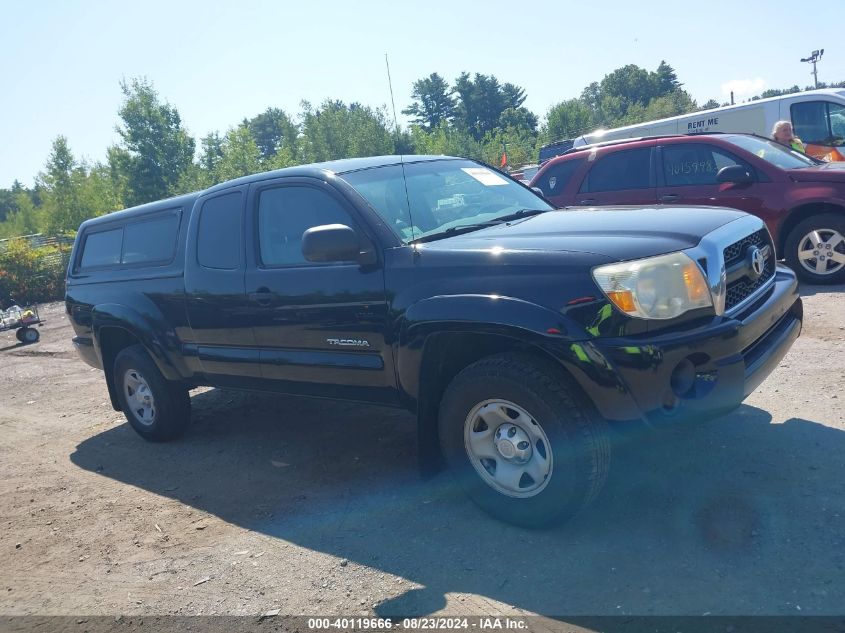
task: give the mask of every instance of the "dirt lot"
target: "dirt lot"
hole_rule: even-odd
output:
[[[571,523],[548,531],[524,531],[491,520],[453,489],[446,475],[422,482],[416,473],[413,421],[406,413],[323,402],[202,389],[193,394],[194,425],[184,440],[162,445],[144,443],[109,405],[102,376],[76,358],[62,304],[48,305],[40,344],[19,347],[12,332],[0,337],[0,614],[257,614],[279,608],[283,614],[590,614],[842,614],[845,610],[845,345],[845,288],[806,288],[806,322],[802,337],[775,373],[736,413],[703,425],[630,435],[620,439],[610,479],[598,502]]]

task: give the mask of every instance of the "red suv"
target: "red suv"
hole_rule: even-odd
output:
[[[766,222],[779,254],[806,281],[817,283],[839,283],[845,281],[845,163],[823,163],[763,138],[744,134],[705,135],[657,137],[604,143],[577,149],[548,161],[531,180],[531,186],[540,189],[548,200],[557,206],[634,204],[639,205],[712,205],[736,208],[758,216]]]

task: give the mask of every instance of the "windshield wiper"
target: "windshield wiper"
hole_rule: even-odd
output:
[[[543,213],[550,210],[522,209],[516,212],[503,216],[481,223],[473,223],[456,226],[420,237],[410,241],[409,244],[428,242],[493,226],[506,222],[529,217]]]
[[[541,210],[537,209],[522,209],[516,212],[490,220],[489,224],[495,224],[533,216],[549,211],[550,209]]]
[[[451,227],[447,229],[425,235],[410,241],[409,244],[423,243],[437,240],[493,226],[495,223],[486,222],[484,223],[468,224]]]

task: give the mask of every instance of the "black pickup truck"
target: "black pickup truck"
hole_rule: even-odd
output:
[[[66,305],[75,330],[74,344],[85,361],[104,370],[111,401],[141,436],[158,442],[183,433],[191,417],[188,390],[198,385],[268,391],[402,407],[416,413],[421,464],[447,464],[473,500],[495,516],[520,525],[541,525],[571,515],[598,494],[611,460],[607,424],[664,424],[713,417],[735,408],[776,367],[802,329],[802,306],[793,272],[777,264],[772,239],[761,220],[737,211],[705,207],[556,210],[530,189],[485,166],[466,159],[428,156],[396,156],[354,159],[291,168],[233,180],[200,192],[149,204],[89,220],[79,229],[68,273]]]

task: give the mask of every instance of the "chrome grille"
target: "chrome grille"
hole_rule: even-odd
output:
[[[769,243],[768,233],[766,229],[761,229],[736,242],[730,245],[724,249],[724,260],[726,267],[729,267],[739,259],[744,256],[745,250],[750,244],[762,248]]]
[[[725,266],[728,270],[737,266],[741,266],[747,255],[749,248],[755,246],[765,251],[765,266],[762,274],[756,279],[749,275],[743,274],[728,282],[726,289],[725,309],[728,311],[737,306],[750,297],[767,283],[773,277],[776,264],[775,251],[767,230],[763,228],[727,246],[723,251]]]

